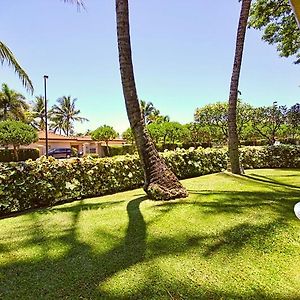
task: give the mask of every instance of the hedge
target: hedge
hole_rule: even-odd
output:
[[[96,158],[88,157],[80,159],[74,158],[67,160],[56,160],[50,157],[48,160],[43,157],[35,161],[29,160],[25,162],[13,163],[0,163],[0,210],[2,214],[38,207],[50,206],[59,202],[96,196],[128,190],[143,186],[143,174],[138,156],[134,155],[127,155],[109,158]],[[181,179],[219,172],[227,168],[228,155],[226,149],[200,148],[195,150],[192,148],[188,150],[180,149],[161,153],[166,162],[176,175]],[[241,158],[245,168],[271,168],[294,167],[300,168],[300,146],[291,146],[282,145],[269,147],[245,147],[241,149]]]
[[[19,161],[25,161],[29,159],[33,159],[33,160],[37,159],[40,155],[39,150],[37,149],[27,148],[29,149],[19,149],[18,151],[19,157]],[[0,162],[10,162],[15,161],[15,159],[13,149],[0,149]]]

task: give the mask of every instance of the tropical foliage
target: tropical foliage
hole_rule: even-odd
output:
[[[143,173],[141,167],[141,162],[137,155],[127,155],[120,157],[95,159],[88,157],[82,159],[56,160],[52,158],[48,160],[43,157],[34,162],[30,160],[24,163],[12,163],[0,164],[0,210],[4,213],[26,209],[34,207],[49,206],[61,201],[97,196],[132,189],[143,185]],[[164,152],[162,156],[167,164],[180,179],[187,178],[223,171],[227,167],[228,155],[226,149],[192,149],[186,150],[182,149]],[[246,147],[241,149],[241,159],[245,168],[282,168],[287,167],[300,168],[300,146],[275,146],[271,147]]]
[[[23,95],[9,88],[7,84],[3,83],[2,85],[2,89],[0,92],[0,120],[4,120],[11,119],[25,121],[26,119],[26,110],[28,110],[30,106],[26,103],[25,98]]]
[[[13,68],[15,72],[19,77],[23,85],[26,89],[32,93],[33,93],[34,89],[33,90],[33,85],[29,77],[19,64],[18,62],[11,51],[4,43],[0,41],[0,64],[4,65],[5,61],[9,66]]]
[[[92,132],[91,136],[93,140],[100,141],[105,141],[107,149],[108,154],[109,156],[109,151],[108,142],[113,139],[115,139],[118,135],[118,134],[113,128],[113,127],[106,125],[104,125],[99,127],[94,131]]]
[[[5,146],[13,145],[15,157],[16,160],[18,160],[18,151],[20,146],[23,145],[28,145],[38,140],[38,137],[37,132],[33,127],[29,125],[19,121],[8,120],[6,121],[0,122],[0,145]]]
[[[71,96],[64,96],[56,100],[58,104],[54,105],[50,111],[49,110],[51,123],[49,127],[55,131],[53,132],[59,131],[59,133],[63,133],[68,136],[74,132],[73,122],[77,121],[81,122],[88,121],[88,119],[79,116],[80,110],[76,108],[75,103],[78,99],[72,99]]]
[[[271,45],[276,45],[280,56],[285,57],[293,56],[296,58],[295,63],[300,63],[300,32],[291,7],[288,0],[256,0],[253,4],[251,10],[249,22],[249,26],[255,29],[262,30],[263,34],[262,39]]]

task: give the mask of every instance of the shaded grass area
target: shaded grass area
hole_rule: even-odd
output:
[[[183,181],[190,193],[189,198],[170,202],[152,202],[146,199],[141,190],[137,190],[71,203],[10,218],[0,220],[0,299],[205,299],[300,299],[300,223],[293,214],[293,205],[300,200],[300,170],[248,170],[245,176],[235,176],[225,173],[204,176]]]

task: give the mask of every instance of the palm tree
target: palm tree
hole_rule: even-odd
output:
[[[237,130],[237,112],[238,90],[241,67],[242,61],[245,38],[247,26],[248,19],[251,5],[251,0],[242,0],[242,4],[237,33],[235,55],[230,87],[229,103],[228,112],[228,146],[231,169],[232,173],[237,174],[241,174],[242,172],[239,157],[239,140]]]
[[[160,157],[145,127],[144,121],[142,115],[137,94],[134,76],[131,48],[130,36],[128,0],[116,0],[116,10],[117,30],[120,70],[124,96],[128,117],[134,136],[144,171],[145,182],[144,187],[145,192],[148,194],[149,198],[157,200],[166,200],[183,197],[186,197],[188,194],[186,190],[166,165],[164,161]]]
[[[141,99],[140,104],[141,109],[142,117],[144,120],[145,125],[149,125],[152,121],[152,119],[158,116],[159,116],[160,112],[159,110],[155,108],[152,102],[147,102],[142,100]]]
[[[30,92],[33,93],[33,86],[31,81],[26,73],[19,64],[18,62],[11,51],[4,43],[0,41],[0,63],[3,64],[5,62],[10,66],[14,68],[15,72],[19,77],[22,82],[23,86]]]
[[[52,122],[54,122],[57,129],[62,130],[63,130],[64,134],[68,136],[72,132],[73,128],[73,123],[74,121],[78,121],[82,122],[84,121],[88,121],[88,119],[79,116],[80,112],[80,110],[75,108],[75,103],[78,99],[71,99],[71,96],[64,96],[58,99],[57,100],[57,101],[59,105],[54,105],[51,110],[50,112],[52,116],[51,117]]]
[[[32,119],[33,117],[32,125],[38,130],[44,130],[45,128],[45,104],[44,97],[42,96],[36,96],[34,101],[32,104],[32,109],[31,107],[32,113]]]
[[[299,28],[300,28],[300,5],[299,0],[290,0],[290,4],[294,12]]]
[[[2,85],[2,89],[0,93],[0,118],[3,120],[7,120],[8,118],[26,122],[27,117],[26,119],[26,112],[29,108],[29,106],[25,101],[25,97],[21,94],[9,88],[7,84],[3,83]]]

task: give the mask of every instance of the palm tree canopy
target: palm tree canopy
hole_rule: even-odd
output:
[[[84,121],[88,121],[88,119],[79,116],[80,112],[80,110],[75,108],[75,103],[77,100],[76,98],[72,99],[71,96],[64,96],[58,99],[57,98],[58,105],[54,105],[50,111],[51,115],[51,120],[54,124],[55,125],[51,127],[57,127],[57,129],[62,130],[63,130],[66,135],[69,135],[73,128],[73,124],[72,123],[76,121],[82,122]]]
[[[45,128],[45,104],[44,97],[42,96],[36,96],[31,106],[31,111],[33,119],[32,124],[36,129],[40,130],[44,130]]]
[[[29,105],[26,103],[25,98],[23,95],[9,88],[7,84],[3,83],[5,84],[2,84],[2,89],[0,93],[0,117],[4,120],[8,119],[9,118],[17,120],[24,121],[26,120],[26,112],[29,108]]]
[[[33,93],[34,90],[33,85],[29,77],[19,64],[18,62],[11,51],[4,43],[0,41],[0,63],[3,65],[5,61],[8,65],[8,66],[13,67],[15,72],[19,77],[23,85],[29,92]]]

